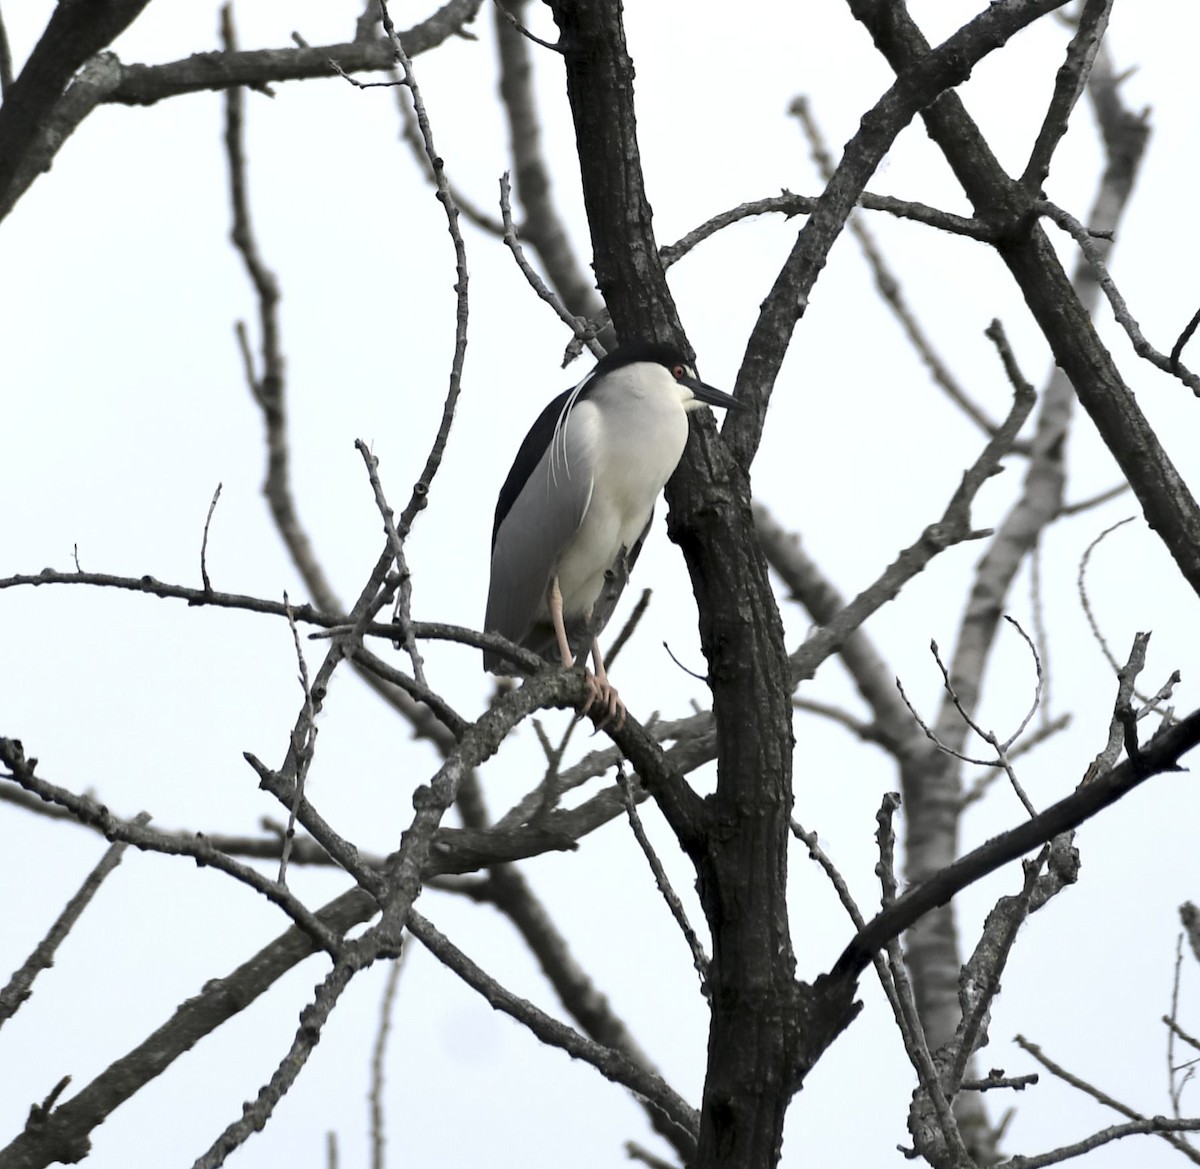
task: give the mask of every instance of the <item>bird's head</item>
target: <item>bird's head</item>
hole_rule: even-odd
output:
[[[638,385],[645,384],[648,388],[677,392],[684,411],[691,411],[704,404],[728,408],[743,408],[736,398],[701,381],[680,350],[670,343],[636,341],[621,345],[600,360],[593,371],[592,378],[601,378],[632,366],[644,367],[644,377],[638,380]]]

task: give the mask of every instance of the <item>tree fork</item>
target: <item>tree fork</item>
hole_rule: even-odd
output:
[[[667,490],[670,535],[685,553],[697,601],[718,730],[718,788],[706,803],[700,833],[680,835],[698,871],[698,889],[713,936],[711,1020],[697,1166],[768,1167],[778,1162],[786,1107],[796,1087],[800,1021],[785,898],[793,743],[786,654],[781,621],[752,523],[748,479],[719,438],[711,419],[696,420],[694,438]],[[619,335],[686,342],[658,255],[640,163],[633,98],[633,67],[625,46],[621,4],[612,0],[551,0],[566,66],[567,90],[575,125],[597,280]]]

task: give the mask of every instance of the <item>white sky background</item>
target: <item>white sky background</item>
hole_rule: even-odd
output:
[[[231,323],[257,314],[239,259],[230,246],[220,95],[202,93],[143,109],[103,108],[89,118],[1,229],[0,574],[70,568],[75,544],[82,568],[198,585],[200,532],[215,485],[224,483],[207,556],[215,589],[303,597],[262,500],[263,427],[244,383]],[[247,99],[250,192],[261,250],[280,280],[295,486],[300,513],[340,594],[353,598],[382,547],[381,526],[353,439],[371,442],[394,507],[402,507],[436,430],[453,346],[453,257],[441,210],[397,136],[393,93],[332,82],[289,83]],[[0,733],[22,739],[47,779],[95,794],[122,816],[149,810],[160,827],[253,832],[261,816],[282,817],[240,754],[278,763],[301,698],[290,634],[284,622],[115,592],[59,587],[0,593]],[[941,511],[982,441],[933,386],[877,299],[855,244],[837,243],[784,366],[754,474],[755,490],[848,594],[864,586]],[[734,21],[727,5],[696,1],[629,6],[642,153],[660,243],[747,199],[820,189],[787,103],[804,92],[836,147],[892,78],[865,34],[836,0],[762,6]],[[1159,777],[1081,830],[1082,880],[1024,927],[1004,982],[982,1066],[1035,1070],[1010,1039],[1022,1032],[1076,1072],[1147,1114],[1166,1113],[1165,1031],[1180,903],[1199,894],[1194,833],[1200,802],[1187,775]],[[168,1017],[177,1004],[269,942],[287,922],[241,885],[187,862],[130,852],[0,1039],[0,1132],[6,1142],[63,1073],[79,1088]],[[414,946],[403,977],[387,1071],[391,1164],[612,1166],[630,1137],[657,1148],[637,1105],[591,1070],[537,1044]],[[494,497],[523,434],[543,403],[587,369],[559,370],[565,330],[527,288],[501,243],[465,227],[472,281],[470,341],[462,399],[446,460],[409,545],[417,619],[481,622]],[[616,822],[568,854],[523,866],[588,969],[676,1088],[698,1105],[704,1065],[705,1013],[688,956],[624,823]],[[1200,301],[1190,232],[1198,122],[1194,58],[1200,10],[1159,0],[1117,6],[1109,41],[1133,107],[1152,104],[1154,135],[1111,263],[1147,337],[1165,352]],[[117,1112],[94,1135],[94,1167],[190,1164],[273,1072],[325,962],[314,957]],[[1041,385],[1049,357],[998,260],[983,247],[874,214],[869,220],[943,354],[993,417],[1008,409],[1009,387],[982,329],[1000,315],[1028,378]],[[878,988],[863,977],[864,1014],[822,1060],[791,1108],[784,1164],[898,1165],[912,1076]],[[322,814],[365,850],[394,849],[434,758],[345,670],[323,712],[309,793]],[[1074,711],[1073,728],[1021,764],[1022,782],[1040,806],[1067,794],[1103,741],[1116,687],[1082,615],[1073,582],[1081,552],[1100,530],[1138,508],[1129,496],[1053,529],[1043,557],[1053,712]],[[343,1165],[366,1163],[368,1066],[383,970],[354,984],[274,1122],[231,1160],[235,1165],[324,1164],[324,1132],[337,1130]],[[1180,709],[1200,706],[1195,600],[1142,522],[1119,531],[1093,557],[1091,599],[1115,652],[1124,657],[1135,629],[1154,629],[1146,688],[1181,668]],[[752,320],[801,222],[764,219],[736,226],[678,264],[669,275],[706,381],[731,386]],[[885,758],[826,724],[797,718],[796,816],[820,835],[868,913],[877,903],[873,811],[897,781]],[[448,174],[475,202],[493,207],[507,144],[497,105],[491,13],[483,9],[476,43],[457,41],[414,62]],[[92,834],[0,807],[0,979],[24,959],[104,848]],[[677,716],[708,696],[661,648],[702,669],[686,570],[664,532],[661,516],[613,629],[644,586],[655,589],[650,615],[614,675],[632,713]],[[963,95],[1006,166],[1023,166],[1067,39],[1063,27],[1046,20],[978,70]],[[979,545],[948,551],[867,627],[925,712],[939,697],[929,638],[949,649]],[[429,892],[420,908],[510,988],[556,1010],[542,977],[498,914]],[[1137,359],[1104,312],[1103,334],[1187,481],[1200,484],[1193,396]],[[1018,1098],[1005,1149],[1030,1155],[1117,1119],[1047,1079]],[[358,3],[244,4],[236,14],[244,48],[347,40]],[[829,887],[797,848],[792,921],[800,978],[827,970],[851,934]],[[154,4],[115,48],[124,61],[164,62],[216,46],[214,6]],[[588,248],[559,59],[534,50],[557,197],[585,259]],[[903,135],[870,189],[966,211],[953,179],[917,124]],[[1092,200],[1099,158],[1090,110],[1082,103],[1048,182],[1048,194],[1082,220]],[[1018,722],[1032,694],[1033,668],[1015,636],[1005,636],[981,717],[1002,731]],[[482,772],[490,807],[500,814],[540,777],[540,754],[529,727]],[[474,650],[429,646],[430,680],[469,718],[491,691]],[[1085,417],[1069,444],[1072,500],[1109,487],[1118,473]],[[965,822],[964,849],[1020,820],[1017,800],[1001,785]],[[966,945],[995,896],[1020,886],[1013,866],[958,899]],[[25,1],[5,8],[15,61],[23,61],[53,6]],[[959,27],[977,5],[937,0],[911,6],[933,40]],[[1091,1165],[1166,1164],[1173,1150],[1147,1139],[1095,1153]],[[976,524],[999,520],[1023,472],[1016,460],[978,499]],[[691,876],[654,811],[645,816],[697,923]],[[314,905],[345,888],[345,878],[293,868],[294,886]],[[854,707],[853,691],[832,662],[802,692]],[[1181,1023],[1200,1027],[1200,979],[1185,961]],[[791,646],[804,635],[805,617],[785,605]],[[1029,627],[1026,577],[1009,609]],[[396,8],[405,27],[428,12]]]

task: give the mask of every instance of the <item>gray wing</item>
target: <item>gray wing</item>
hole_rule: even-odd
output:
[[[565,428],[565,451],[562,443],[552,459],[553,443],[549,443],[497,527],[492,550],[490,586],[484,630],[498,633],[519,644],[527,641],[538,617],[558,557],[580,526],[592,495],[592,461],[588,445],[580,439],[587,433],[587,413],[596,409],[589,401],[576,402]],[[504,674],[514,668],[497,655],[484,652],[484,668]]]

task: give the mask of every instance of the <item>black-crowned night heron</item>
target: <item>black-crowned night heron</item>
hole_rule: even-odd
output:
[[[608,578],[623,584],[647,534],[657,498],[682,456],[689,432],[687,414],[704,403],[726,407],[739,405],[734,398],[701,382],[675,346],[641,341],[624,345],[601,359],[581,382],[549,403],[524,439],[497,501],[492,539],[491,576],[485,628],[569,668],[591,648],[595,667],[581,714],[598,702],[604,713],[601,723],[624,720],[624,705],[608,681],[592,621],[593,610]],[[484,651],[484,669],[498,673],[513,672],[500,655]]]

